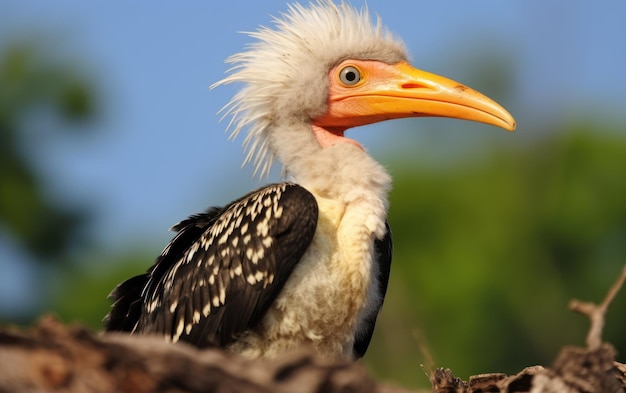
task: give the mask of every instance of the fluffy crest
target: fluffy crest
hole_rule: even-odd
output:
[[[307,7],[297,4],[290,5],[288,11],[273,19],[274,29],[261,26],[258,31],[246,33],[256,41],[246,47],[246,51],[230,56],[225,62],[232,64],[227,77],[212,85],[211,88],[235,82],[244,82],[244,86],[221,111],[225,117],[232,116],[227,129],[231,131],[229,139],[233,139],[245,128],[248,132],[243,144],[247,154],[243,164],[253,161],[256,174],[263,176],[268,174],[276,153],[275,141],[281,140],[281,136],[271,134],[276,129],[283,129],[298,122],[308,122],[325,112],[328,90],[328,70],[345,59],[376,60],[392,63],[407,59],[404,44],[383,28],[379,18],[374,23],[370,17],[367,9],[359,10],[346,3],[335,4],[330,0],[319,0]]]

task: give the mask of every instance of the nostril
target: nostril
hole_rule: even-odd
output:
[[[426,86],[421,84],[415,83],[406,83],[401,86],[404,89],[412,89],[421,88],[425,88]]]

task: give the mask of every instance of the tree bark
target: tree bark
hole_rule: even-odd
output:
[[[217,349],[200,350],[182,343],[168,344],[158,337],[118,334],[97,334],[79,326],[66,326],[50,317],[45,317],[29,332],[0,327],[0,392],[70,392],[74,393],[125,392],[252,392],[256,393],[285,392],[360,392],[401,393],[407,391],[378,384],[368,375],[360,364],[338,363],[328,362],[305,350],[287,354],[273,361],[251,361],[242,359]]]
[[[66,326],[50,317],[45,317],[30,331],[0,327],[0,393],[39,392],[88,393],[121,392],[145,393],[170,392],[268,393],[299,392],[305,393],[330,392],[407,393],[404,389],[386,385],[373,380],[359,363],[331,363],[306,350],[289,353],[275,360],[245,360],[218,349],[199,350],[183,343],[167,344],[161,337],[123,334],[98,334],[79,326]],[[614,361],[616,352],[610,344],[602,342],[601,337],[605,314],[609,304],[626,279],[626,268],[601,305],[575,301],[570,305],[573,310],[587,315],[592,323],[585,348],[565,347],[549,369],[540,366],[528,367],[512,377],[498,373],[473,376],[466,382],[454,377],[449,369],[436,369],[430,375],[432,391],[438,393],[467,393],[471,392],[510,393],[626,393],[626,365]]]
[[[30,331],[0,327],[0,392],[70,392],[74,393],[127,392],[248,392],[252,393],[287,392],[354,392],[407,393],[404,389],[383,384],[372,379],[359,363],[329,363],[306,350],[290,353],[274,361],[261,360],[255,361],[245,360],[217,349],[200,350],[184,344],[167,344],[159,337],[116,334],[99,334],[78,326],[66,326],[50,317],[45,317]],[[513,377],[500,374],[485,374],[471,377],[468,383],[454,378],[450,370],[438,369],[430,373],[434,392],[590,392],[626,392],[626,365],[614,362],[615,351],[608,343],[596,349],[564,348],[551,368],[529,367]]]

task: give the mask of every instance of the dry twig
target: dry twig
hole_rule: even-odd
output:
[[[570,302],[569,306],[570,310],[586,315],[590,320],[591,326],[588,333],[586,341],[589,350],[594,350],[599,348],[602,344],[602,332],[604,327],[606,314],[608,307],[626,280],[626,265],[625,265],[620,276],[610,289],[604,300],[599,306],[590,302],[583,302],[575,299]]]

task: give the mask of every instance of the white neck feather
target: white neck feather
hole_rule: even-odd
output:
[[[352,143],[346,142],[323,148],[318,143],[308,123],[286,126],[278,126],[271,131],[271,144],[275,154],[285,165],[285,170],[288,175],[294,178],[297,183],[308,189],[316,195],[348,204],[359,202],[363,202],[371,206],[376,211],[376,215],[382,218],[386,217],[388,202],[387,195],[391,188],[391,178],[384,168],[367,154],[363,149]],[[384,235],[384,218],[383,222],[373,230],[378,237]],[[278,136],[282,139],[273,139]]]

